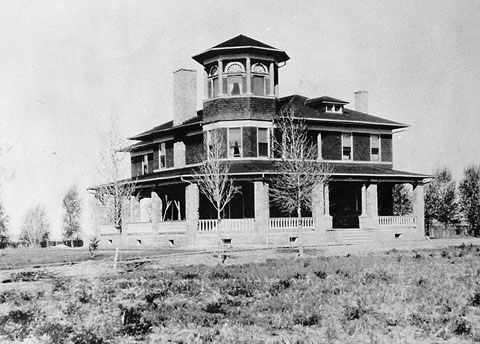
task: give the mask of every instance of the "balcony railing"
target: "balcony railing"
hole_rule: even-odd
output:
[[[290,229],[294,229],[298,228],[298,222],[299,224],[298,218],[270,218],[270,229],[278,229],[283,230]],[[302,227],[306,229],[314,229],[315,223],[315,219],[311,217],[302,217],[301,220]]]
[[[379,216],[378,219],[378,225],[381,226],[416,226],[417,217],[412,215],[407,215],[409,216]]]
[[[220,223],[220,227],[222,231],[254,231],[254,218],[248,218],[246,219],[222,219]],[[208,232],[212,232],[217,230],[218,220],[214,219],[208,219],[204,220],[198,220],[198,231],[207,233]]]

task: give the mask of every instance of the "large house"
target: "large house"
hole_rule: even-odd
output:
[[[354,109],[348,107],[349,102],[326,96],[310,98],[296,94],[284,97],[279,96],[279,72],[289,58],[286,52],[240,34],[193,57],[202,67],[204,74],[204,90],[203,109],[197,111],[196,71],[183,68],[174,72],[174,111],[172,120],[130,138],[136,141],[131,147],[131,178],[135,181],[138,196],[130,200],[124,215],[124,241],[131,244],[162,246],[216,246],[219,240],[232,245],[292,245],[297,239],[297,220],[275,208],[269,200],[269,182],[275,167],[272,151],[273,116],[285,107],[294,105],[306,120],[309,130],[308,135],[317,143],[318,159],[331,165],[333,169],[328,185],[322,186],[312,197],[313,209],[302,218],[303,237],[307,244],[347,244],[367,242],[388,242],[418,240],[424,238],[424,183],[428,176],[393,169],[393,133],[406,129],[407,125],[368,114],[367,91],[356,92]],[[230,176],[241,190],[225,210],[220,233],[217,232],[216,213],[207,198],[200,192],[193,176],[203,160],[203,141],[210,130],[215,130],[224,137],[226,156],[231,163]],[[413,212],[406,216],[393,216],[392,188],[398,183],[408,184],[412,194]],[[102,241],[114,243],[116,239],[115,230],[110,225],[100,225],[98,229]]]

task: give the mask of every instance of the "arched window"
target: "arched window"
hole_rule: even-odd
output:
[[[252,93],[255,95],[265,95],[270,94],[270,87],[268,70],[262,63],[257,63],[252,66],[251,70],[252,74]]]
[[[217,96],[219,93],[219,85],[218,72],[218,68],[216,65],[212,66],[208,74],[208,97],[211,98]]]
[[[225,68],[226,80],[224,83],[224,87],[226,87],[225,93],[229,95],[237,95],[241,94],[246,93],[246,83],[245,70],[243,65],[239,62],[232,62],[227,64]]]

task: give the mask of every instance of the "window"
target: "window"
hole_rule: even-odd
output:
[[[242,155],[241,134],[242,136],[241,129],[242,128],[229,128],[228,131],[229,154],[229,157],[241,157]]]
[[[211,97],[216,97],[219,93],[219,87],[218,70],[217,66],[213,66],[210,70],[208,77],[208,97],[213,98]]]
[[[159,144],[159,169],[163,169],[166,168],[166,151],[165,142]]]
[[[376,134],[375,135],[371,135],[371,161],[380,161],[380,135]]]
[[[269,157],[269,137],[268,131],[270,131],[266,128],[258,128],[257,134],[258,150],[258,157]]]
[[[257,63],[253,65],[251,70],[252,74],[252,93],[255,95],[263,95],[270,94],[270,89],[269,76],[267,68],[263,64]]]
[[[228,95],[238,95],[246,92],[245,72],[244,68],[242,64],[238,62],[231,62],[226,66],[225,71],[227,76],[226,79],[226,91]]]
[[[352,160],[352,134],[350,133],[343,133],[342,136],[342,160]]]
[[[144,175],[148,173],[148,156],[147,154],[143,156],[142,163],[142,175]]]

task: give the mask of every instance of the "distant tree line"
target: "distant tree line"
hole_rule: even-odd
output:
[[[456,225],[462,222],[466,224],[468,229],[465,234],[472,235],[478,237],[480,236],[480,165],[472,165],[465,168],[463,177],[457,186],[456,182],[453,178],[451,171],[445,166],[434,171],[434,177],[430,183],[426,185],[425,194],[425,229],[427,235],[431,234],[432,225],[436,220],[444,226],[444,232],[451,225]]]

